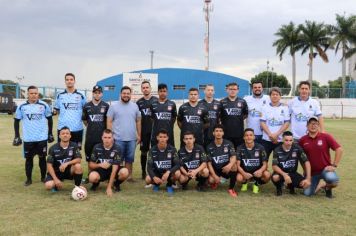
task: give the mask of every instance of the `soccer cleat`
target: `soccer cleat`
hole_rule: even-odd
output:
[[[159,185],[155,185],[154,184],[153,189],[154,192],[158,192],[159,190]]]
[[[98,186],[99,186],[99,183],[93,183],[91,187],[90,188],[91,191],[96,191]]]
[[[147,184],[143,187],[146,188],[151,188],[152,186],[152,184]]]
[[[180,186],[182,186],[182,190],[184,190],[184,191],[188,189],[188,185],[189,184],[185,183]]]
[[[249,184],[245,183],[243,185],[242,183],[241,190],[239,191],[243,192],[247,191],[248,187],[248,185]]]
[[[114,185],[114,191],[116,192],[120,192],[121,190],[121,188],[119,184],[115,184],[117,185]]]
[[[332,198],[333,197],[332,193],[332,189],[326,189],[325,187],[325,193],[327,198]]]
[[[237,196],[237,192],[233,189],[228,189],[228,192],[230,196],[236,198]]]
[[[290,187],[289,192],[291,194],[296,194],[295,189],[294,187]]]
[[[179,189],[179,188],[178,184],[172,184],[173,189]]]
[[[45,177],[42,177],[41,180],[42,183],[45,183]]]
[[[212,183],[211,185],[210,183],[210,188],[214,190],[217,189],[218,185],[218,183]]]
[[[169,196],[170,194],[170,196],[174,194],[174,190],[173,187],[169,186],[168,185],[166,189],[168,194]]]
[[[24,186],[28,186],[32,184],[32,180],[31,179],[27,179],[24,184]]]
[[[82,184],[88,184],[89,183],[89,179],[87,178],[83,178],[85,179],[82,179],[81,183],[82,181]]]
[[[205,186],[197,185],[196,190],[199,192],[205,192],[206,191]]]
[[[277,188],[276,194],[277,196],[281,196],[282,194],[282,188],[278,187],[280,188]]]
[[[227,182],[227,179],[223,177],[220,178],[220,183],[223,184]]]
[[[253,190],[251,191],[255,194],[258,194],[259,192],[259,185],[258,187],[255,183],[253,186]]]
[[[58,191],[57,187],[53,187],[51,190],[52,193],[58,192]]]

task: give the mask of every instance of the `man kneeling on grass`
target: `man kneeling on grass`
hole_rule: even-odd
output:
[[[230,183],[228,191],[231,197],[237,197],[237,194],[234,189],[236,182],[237,167],[236,164],[236,153],[233,144],[228,140],[223,139],[224,132],[222,124],[217,124],[213,130],[214,141],[210,143],[207,147],[208,164],[209,174],[209,182],[212,189],[216,189],[220,182],[220,178],[222,177],[227,179],[230,178]]]
[[[62,127],[59,132],[60,142],[55,144],[49,149],[49,153],[47,157],[47,168],[48,172],[45,181],[45,188],[54,192],[63,187],[62,181],[65,179],[74,179],[74,184],[79,187],[82,179],[83,171],[80,164],[81,162],[81,154],[79,149],[76,143],[70,141],[71,135],[70,129],[67,127]]]
[[[253,129],[249,128],[244,130],[244,141],[245,143],[237,147],[237,167],[238,171],[237,178],[237,183],[242,184],[241,191],[247,191],[248,186],[248,182],[254,182],[253,189],[253,193],[259,193],[259,186],[268,182],[270,178],[271,174],[267,169],[267,164],[268,158],[266,154],[265,150],[263,146],[259,144],[254,142],[255,138]]]
[[[179,165],[179,161],[176,148],[168,143],[169,136],[168,131],[163,129],[158,132],[156,137],[157,141],[157,145],[155,145],[149,150],[147,160],[147,172],[148,174],[145,179],[147,185],[153,184],[153,191],[158,193],[160,185],[166,183],[167,192],[170,196],[174,191],[172,186],[173,182],[177,181],[180,176]]]
[[[113,185],[116,192],[120,191],[120,184],[128,178],[129,174],[128,169],[120,166],[122,159],[120,155],[120,151],[119,146],[114,143],[113,132],[109,129],[104,129],[102,136],[102,143],[95,145],[92,152],[89,162],[89,166],[91,170],[89,174],[89,181],[92,185],[91,190],[95,191],[101,182],[104,181],[109,180],[108,185],[107,183],[106,193],[108,196],[112,196],[112,187]]]
[[[307,157],[302,148],[298,144],[294,143],[293,134],[289,131],[285,131],[282,136],[283,138],[283,143],[274,150],[272,166],[273,170],[272,179],[273,184],[276,186],[276,195],[281,197],[282,193],[282,187],[283,183],[287,186],[291,194],[295,194],[295,188],[301,188],[305,189],[309,187],[311,183],[311,167]],[[303,177],[303,176],[297,172],[298,166],[298,161],[300,162],[307,177]]]
[[[180,165],[181,175],[179,181],[182,186],[182,190],[187,190],[187,185],[192,178],[198,180],[197,191],[205,191],[204,187],[207,179],[209,175],[209,171],[207,167],[207,158],[204,149],[201,145],[195,144],[195,138],[193,133],[189,131],[186,131],[183,136],[183,140],[185,144],[179,151],[178,154],[180,161]]]

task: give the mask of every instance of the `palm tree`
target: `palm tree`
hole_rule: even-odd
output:
[[[291,93],[293,96],[295,91],[296,85],[296,64],[295,53],[301,48],[300,33],[300,28],[296,26],[293,22],[291,22],[287,25],[282,25],[274,35],[278,37],[278,38],[275,42],[274,40],[273,46],[276,47],[276,52],[280,59],[281,60],[284,53],[289,49],[289,53],[292,57],[292,86]]]
[[[318,55],[321,57],[324,62],[328,63],[328,57],[325,52],[328,48],[330,39],[327,27],[322,23],[317,23],[314,21],[305,21],[305,25],[300,25],[301,33],[302,55],[308,52],[309,60],[309,75],[308,79],[311,85],[312,84],[313,70],[313,62],[314,58]]]
[[[332,36],[331,42],[331,46],[335,47],[335,53],[337,53],[341,46],[342,54],[342,95],[345,96],[346,89],[345,85],[346,79],[346,65],[347,53],[355,51],[355,48],[350,50],[351,43],[356,41],[356,32],[354,28],[356,22],[356,18],[354,15],[349,17],[341,16],[336,13],[336,25],[329,25],[330,33]]]

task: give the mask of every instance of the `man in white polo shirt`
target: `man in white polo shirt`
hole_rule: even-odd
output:
[[[318,117],[320,126],[320,132],[324,133],[324,123],[319,103],[314,99],[310,97],[310,83],[307,81],[301,81],[298,86],[299,90],[299,96],[294,98],[288,103],[289,111],[291,118],[291,131],[293,135],[296,142],[303,136],[307,134],[307,122],[310,117],[314,116]]]
[[[252,95],[247,96],[244,98],[247,103],[248,107],[247,128],[251,128],[254,130],[255,138],[255,142],[260,143],[261,143],[262,137],[262,129],[260,125],[260,121],[262,109],[263,106],[270,103],[270,99],[268,95],[263,94],[263,86],[261,81],[256,81],[252,82]]]

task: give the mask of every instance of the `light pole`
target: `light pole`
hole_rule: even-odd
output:
[[[274,69],[272,66],[271,71],[271,87],[273,87],[273,77]]]
[[[268,79],[269,80],[268,76],[269,78],[269,72],[268,74],[269,70],[269,60],[267,60],[267,73],[266,84],[267,90],[268,88],[269,84],[268,81],[269,83]]]
[[[151,61],[150,68],[153,69],[153,58],[154,52],[155,51],[151,50],[149,52],[151,55]]]

